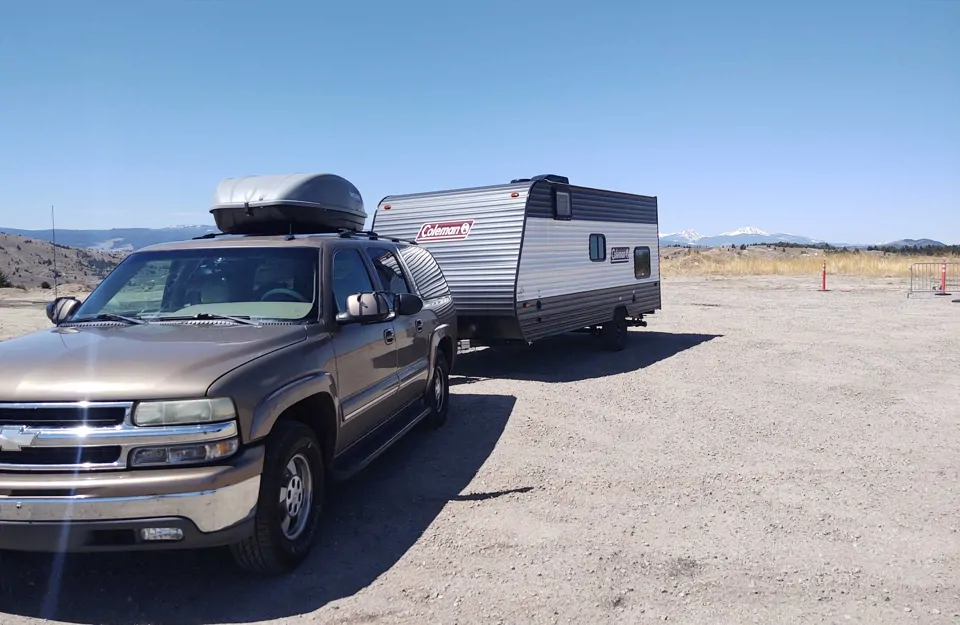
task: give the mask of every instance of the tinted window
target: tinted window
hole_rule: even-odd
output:
[[[396,257],[389,249],[372,247],[368,247],[367,250],[368,255],[373,263],[384,289],[394,293],[410,293],[411,291],[407,283],[402,270]]]
[[[569,219],[571,215],[570,193],[566,191],[556,191],[556,217],[559,218]]]
[[[646,246],[634,248],[634,266],[635,278],[642,279],[650,277],[651,273],[651,252],[650,247]]]
[[[449,289],[441,270],[432,254],[426,249],[412,245],[399,248],[400,255],[408,268],[421,297],[426,300],[438,298],[449,295]]]
[[[270,319],[292,320],[314,318],[318,309],[318,252],[315,247],[277,248],[237,247],[140,252],[131,255],[120,264],[87,299],[77,313],[76,318],[94,316],[103,312],[150,318],[180,316],[212,313]]]
[[[602,234],[591,234],[589,238],[589,246],[590,260],[596,262],[604,261],[606,258],[606,245],[605,236]]]
[[[345,311],[347,297],[354,294],[374,291],[370,275],[360,253],[354,249],[336,251],[333,259],[331,272],[332,278],[332,287],[339,312]]]

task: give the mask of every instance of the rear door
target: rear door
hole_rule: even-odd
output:
[[[399,403],[404,404],[410,403],[422,395],[426,387],[429,364],[429,339],[431,328],[425,327],[425,319],[428,315],[426,310],[414,315],[394,317],[397,346],[397,373],[399,381]],[[392,294],[403,293],[414,293],[410,279],[405,273],[395,253],[389,247],[369,246],[366,251],[374,267],[383,290]]]
[[[333,346],[337,357],[338,385],[343,421],[341,440],[344,446],[351,444],[389,417],[398,408],[397,345],[393,321],[366,324],[354,323],[337,326],[333,340]],[[335,307],[334,314],[346,310],[346,298],[355,293],[375,291],[374,281],[359,248],[347,247],[332,252],[330,273]]]

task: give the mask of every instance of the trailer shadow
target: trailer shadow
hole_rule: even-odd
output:
[[[69,623],[117,625],[138,622],[157,624],[247,623],[308,614],[337,599],[354,595],[388,571],[417,541],[450,501],[480,501],[528,491],[530,487],[487,493],[463,493],[499,441],[517,400],[514,396],[454,394],[446,427],[436,431],[418,428],[361,473],[331,493],[323,535],[309,560],[295,573],[282,579],[258,578],[237,572],[224,551],[135,554],[74,555],[61,562],[52,556],[0,553],[0,622],[6,622],[6,615],[44,618]]]
[[[452,384],[459,377],[472,381],[482,378],[489,378],[558,383],[587,380],[639,370],[722,336],[718,334],[678,333],[632,331],[627,348],[620,352],[606,352],[597,338],[585,333],[573,333],[545,339],[528,347],[498,347],[463,353],[457,357]]]

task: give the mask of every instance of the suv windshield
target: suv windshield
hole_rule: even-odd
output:
[[[318,318],[319,250],[311,248],[233,247],[221,248],[137,252],[126,258],[90,295],[69,321],[74,322],[118,315],[133,319],[156,319],[228,316],[269,320],[302,321]]]

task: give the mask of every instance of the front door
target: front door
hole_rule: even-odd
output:
[[[422,312],[415,315],[395,317],[394,322],[397,341],[399,392],[399,401],[403,404],[407,404],[421,397],[426,387],[429,363],[429,332],[432,328],[425,325],[425,314]],[[390,293],[412,293],[409,280],[406,276],[395,254],[390,249],[379,247],[368,247],[367,252],[374,266],[383,289]]]
[[[365,324],[353,323],[340,326],[332,341],[337,360],[337,382],[343,421],[340,439],[342,446],[346,447],[381,423],[398,409],[397,344],[393,321]],[[376,290],[369,271],[358,248],[339,249],[333,254],[330,274],[337,312],[346,310],[346,300],[349,295]]]

